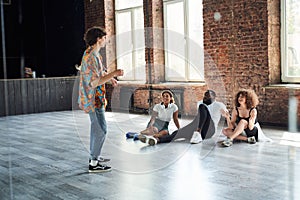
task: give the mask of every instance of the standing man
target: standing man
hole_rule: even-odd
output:
[[[107,101],[105,97],[105,82],[111,81],[112,85],[116,87],[117,82],[114,77],[123,75],[123,70],[118,69],[110,73],[107,73],[102,63],[101,57],[99,52],[101,48],[105,46],[106,34],[105,29],[98,27],[92,27],[85,32],[84,39],[87,47],[82,57],[80,73],[79,94],[78,102],[80,108],[89,114],[91,124],[90,129],[90,149],[89,172],[103,172],[110,171],[111,167],[99,163],[108,161],[111,159],[105,159],[100,156],[107,132],[107,128],[105,116],[105,108],[107,104]]]

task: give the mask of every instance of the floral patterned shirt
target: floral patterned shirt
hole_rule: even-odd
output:
[[[105,107],[106,106],[105,89],[105,84],[95,87],[97,88],[92,88],[91,86],[91,82],[97,79],[103,75],[105,74],[104,68],[102,64],[101,58],[98,53],[92,51],[92,48],[87,48],[89,49],[86,49],[83,55],[81,64],[79,88],[79,94],[78,101],[79,107],[87,113],[94,112],[96,108],[100,108],[104,106]]]

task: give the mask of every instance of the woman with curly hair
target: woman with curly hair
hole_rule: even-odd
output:
[[[222,130],[223,134],[227,136],[226,140],[222,142],[222,146],[228,147],[232,145],[234,139],[245,141],[251,144],[255,144],[258,139],[258,129],[255,125],[257,122],[257,112],[256,107],[259,102],[258,98],[256,94],[253,90],[240,90],[237,94],[235,98],[235,107],[232,112],[232,118],[229,113],[226,114],[226,118],[228,126],[229,127]]]

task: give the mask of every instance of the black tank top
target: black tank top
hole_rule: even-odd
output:
[[[237,116],[236,123],[237,125],[240,121],[240,120],[244,119],[245,120],[249,123],[250,115],[251,111],[256,107],[251,108],[249,111],[249,117],[240,117],[239,114],[238,107],[236,107],[237,112]],[[254,124],[257,122],[257,118],[256,117]]]

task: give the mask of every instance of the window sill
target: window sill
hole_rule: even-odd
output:
[[[124,81],[120,80],[119,82],[118,80],[118,84],[123,85],[144,85],[161,86],[179,86],[177,85],[184,86],[203,86],[207,84],[204,82],[166,82],[154,84],[148,84],[144,81]]]
[[[266,88],[281,88],[292,89],[296,89],[296,90],[300,89],[300,84],[272,84],[265,87]]]

